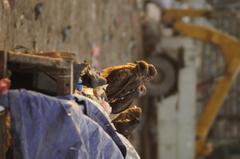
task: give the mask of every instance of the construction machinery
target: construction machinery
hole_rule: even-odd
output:
[[[239,72],[240,66],[240,40],[232,36],[222,32],[214,28],[206,26],[202,26],[183,22],[182,17],[199,17],[208,18],[236,16],[240,15],[238,12],[207,10],[183,9],[169,9],[163,11],[163,22],[169,26],[173,27],[174,31],[186,36],[196,39],[201,40],[205,42],[214,44],[220,48],[224,57],[225,62],[226,66],[225,72],[222,78],[217,81],[217,83],[207,104],[203,109],[197,122],[196,131],[196,158],[207,155],[212,151],[212,147],[207,140],[209,132],[219,111],[222,107],[223,103],[227,96]]]

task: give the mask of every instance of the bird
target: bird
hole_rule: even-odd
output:
[[[106,68],[102,71],[101,76],[105,78],[107,80],[107,84],[106,93],[108,100],[109,103],[112,108],[112,114],[116,114],[130,107],[134,100],[135,99],[145,94],[147,89],[146,90],[145,84],[147,83],[156,76],[157,72],[156,68],[152,64],[148,64],[146,61],[140,60],[142,61],[137,61],[133,63],[128,63],[124,65],[113,66]]]
[[[142,115],[142,110],[141,108],[136,106],[133,106],[120,113],[119,114],[117,117],[112,120],[113,123],[117,131],[118,132],[125,136],[127,138],[129,138],[131,135],[133,131],[138,125],[140,123],[141,113]]]

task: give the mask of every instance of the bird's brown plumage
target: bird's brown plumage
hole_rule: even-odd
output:
[[[110,67],[103,70],[101,74],[101,75],[107,79],[107,82],[108,86],[106,90],[106,94],[108,98],[108,101],[112,108],[112,113],[118,113],[128,108],[133,102],[136,98],[142,95],[146,92],[146,89],[145,84],[153,78],[157,73],[157,72],[154,66],[144,61],[137,61],[134,63],[129,63],[125,65],[115,66]]]

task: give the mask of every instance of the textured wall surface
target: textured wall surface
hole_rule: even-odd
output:
[[[142,43],[141,39],[142,35],[141,30],[141,19],[140,15],[142,10],[141,4],[141,0],[57,0],[0,0],[0,50],[9,50],[21,45],[31,50],[40,51],[63,51],[75,53],[79,61],[87,60],[94,63],[94,66],[98,64],[98,69],[101,69],[107,66],[122,64],[142,58]],[[95,58],[91,55],[94,51]]]
[[[100,48],[99,62],[100,68],[103,67],[127,62],[138,58],[141,54],[141,36],[139,16],[139,9],[136,0],[101,0],[72,0],[68,1],[64,0],[1,0],[0,3],[0,49],[11,49],[19,45],[39,51],[46,51],[53,50],[66,51],[76,53],[79,60],[91,60],[91,52],[92,48]]]

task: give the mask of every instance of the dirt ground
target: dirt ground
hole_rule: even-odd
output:
[[[135,60],[141,57],[141,41],[140,18],[139,6],[136,0],[80,0],[73,0],[69,1],[63,0],[1,0],[0,3],[0,49],[11,49],[19,45],[38,51],[50,51],[54,50],[71,52],[76,53],[79,60],[85,60],[92,61],[93,59],[91,53],[94,48],[100,51],[95,51],[96,54],[101,54],[96,58],[100,69],[106,66],[124,63]]]

